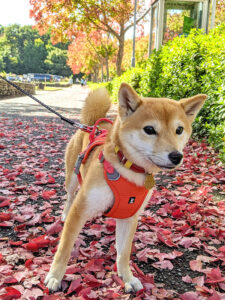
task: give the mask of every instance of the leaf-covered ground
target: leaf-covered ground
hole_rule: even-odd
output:
[[[59,292],[50,295],[43,282],[53,258],[62,226],[60,219],[65,199],[63,158],[65,147],[74,129],[57,119],[19,117],[2,114],[0,122],[0,299],[6,299],[125,299],[175,299],[190,300],[205,299],[214,300],[225,299],[225,207],[224,194],[225,172],[214,151],[205,144],[192,141],[186,146],[184,164],[176,172],[162,173],[157,176],[157,185],[153,196],[144,214],[140,219],[132,250],[132,269],[136,276],[140,278],[144,286],[144,290],[135,295],[124,294],[122,281],[115,272],[115,220],[108,218],[99,218],[87,223],[75,245]]]

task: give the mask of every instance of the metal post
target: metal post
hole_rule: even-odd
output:
[[[133,38],[133,51],[131,65],[133,67],[135,67],[135,46],[136,30],[136,12],[137,4],[137,0],[135,0],[134,15],[134,23]]]
[[[210,28],[213,29],[215,25],[215,19],[216,5],[216,0],[212,0],[212,11],[211,20],[211,24]]]
[[[152,25],[153,21],[153,9],[151,4],[150,15],[150,22],[149,37],[149,45],[148,52],[148,56],[149,58],[152,51],[152,29],[153,23]]]

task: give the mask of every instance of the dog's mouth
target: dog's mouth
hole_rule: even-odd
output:
[[[162,165],[155,162],[149,157],[148,156],[149,161],[160,169],[163,170],[173,170],[177,168],[180,164],[178,165],[172,165],[174,164],[166,165]]]

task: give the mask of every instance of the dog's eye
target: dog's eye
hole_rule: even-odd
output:
[[[176,130],[176,134],[181,135],[183,131],[184,128],[181,126],[179,126]]]
[[[156,135],[157,134],[153,126],[146,126],[142,129],[144,130],[146,134],[151,135]]]

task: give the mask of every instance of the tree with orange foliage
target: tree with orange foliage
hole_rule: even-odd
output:
[[[121,75],[121,66],[124,52],[125,34],[133,25],[134,4],[132,0],[108,0],[110,1],[100,0],[97,1],[89,0],[30,0],[31,7],[30,16],[34,18],[37,24],[39,31],[44,33],[50,27],[54,42],[64,41],[70,39],[71,41],[77,36],[80,31],[88,33],[93,30],[99,30],[109,34],[117,40],[118,46],[117,58],[116,60],[117,74]],[[139,0],[137,7],[137,24],[141,22],[150,10],[150,8],[146,8],[144,0]]]
[[[100,68],[102,71],[102,80],[103,78],[103,67],[105,64],[106,70],[106,76],[107,82],[109,79],[109,60],[116,51],[115,46],[112,40],[111,41],[107,35],[103,32],[97,31],[93,31],[87,34],[81,31],[69,46],[68,51],[68,59],[67,63],[71,68],[74,74],[81,72],[88,74],[93,74],[93,81],[97,81]]]

